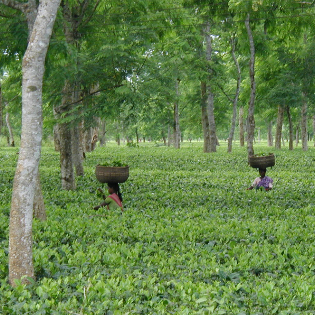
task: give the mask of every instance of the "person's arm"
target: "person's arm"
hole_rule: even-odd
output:
[[[98,208],[104,207],[108,205],[108,203],[104,202],[100,204],[101,205],[96,206],[92,209],[97,210],[100,209]]]
[[[267,188],[266,187],[266,191],[272,190],[273,186],[273,181],[270,177],[270,181]]]
[[[105,201],[106,197],[104,191],[100,188],[96,189],[102,194],[102,197]]]
[[[257,177],[249,188],[247,188],[247,190],[251,190],[255,187],[256,187],[260,179],[261,178]]]

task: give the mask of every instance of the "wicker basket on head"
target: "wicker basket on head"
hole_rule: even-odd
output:
[[[122,183],[126,181],[128,179],[129,175],[129,166],[121,167],[114,167],[97,165],[96,167],[95,174],[98,181],[102,183],[110,183],[108,182]]]
[[[249,156],[248,161],[250,166],[254,168],[260,168],[264,169],[268,167],[271,167],[275,165],[275,158],[274,154],[270,153],[269,155],[265,156],[253,155],[255,156]]]

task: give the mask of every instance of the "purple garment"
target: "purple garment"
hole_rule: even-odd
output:
[[[269,184],[272,183],[273,183],[273,182],[272,178],[271,178],[267,176],[264,177],[264,178],[260,180],[260,181],[257,185],[256,187],[258,188],[259,187],[269,188]]]

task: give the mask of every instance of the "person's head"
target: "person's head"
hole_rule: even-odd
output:
[[[261,177],[265,177],[266,172],[266,168],[259,168],[259,173]]]
[[[111,194],[116,193],[121,201],[122,201],[122,196],[120,192],[120,188],[118,183],[111,182],[107,184],[108,186],[108,193]]]

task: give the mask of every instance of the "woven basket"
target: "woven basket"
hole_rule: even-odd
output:
[[[267,156],[259,156],[255,155],[253,156],[249,156],[248,161],[250,166],[254,168],[264,168],[271,167],[275,165],[275,158],[274,154],[270,154]]]
[[[95,174],[98,181],[102,183],[110,183],[108,182],[122,183],[126,181],[128,179],[129,175],[129,166],[121,167],[113,167],[97,165],[96,167]]]

